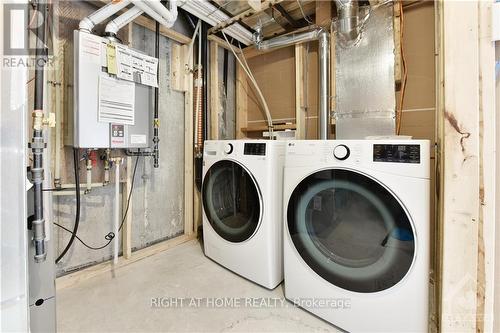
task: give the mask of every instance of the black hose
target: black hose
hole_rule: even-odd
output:
[[[76,190],[75,188],[76,194],[76,208],[75,221],[72,234],[70,239],[68,243],[65,248],[55,261],[56,264],[63,258],[72,245],[76,237],[79,225],[80,219],[80,208],[81,204],[80,199],[80,188],[79,165],[79,149],[74,147],[73,150],[74,164],[75,182]]]
[[[208,67],[209,63],[208,54],[208,32],[209,26],[206,22],[202,22],[201,29],[201,39],[202,37],[201,45],[202,53],[201,58],[203,77],[203,96],[202,110],[203,118],[203,141],[208,140],[208,98],[209,94],[208,87],[208,81],[209,71]]]
[[[154,87],[154,111],[153,134],[153,164],[154,168],[159,168],[159,140],[160,142],[159,135],[159,87]],[[159,22],[156,22],[155,31],[155,57],[159,60],[160,36],[160,26]],[[159,73],[159,67],[158,70]]]
[[[43,131],[42,126],[34,124],[33,129],[32,139],[29,145],[31,149],[33,158],[31,170],[34,197],[33,201],[34,209],[34,217],[32,225],[33,231],[33,242],[35,249],[35,254],[34,258],[36,262],[43,262],[46,258],[45,240],[46,236],[44,231],[45,221],[43,211],[44,206],[43,199],[42,185],[44,177],[43,160],[43,155],[46,144],[43,137]],[[35,66],[34,109],[33,113],[36,117],[37,124],[43,115],[44,91],[43,93],[44,81],[44,69],[47,51],[46,46],[46,35],[47,5],[44,1],[36,2],[36,9],[43,14],[37,20],[38,26],[36,29],[37,39],[35,57],[36,61]]]
[[[103,237],[108,242],[101,246],[92,246],[88,244],[80,238],[77,234],[77,230],[72,231],[63,226],[59,224],[54,222],[54,225],[71,234],[79,241],[86,247],[91,250],[100,250],[106,248],[113,240],[116,236],[114,232],[110,232]],[[140,156],[137,156],[135,163],[131,184],[130,192],[128,193],[126,209],[120,225],[118,231],[121,231],[128,214],[131,199],[134,187],[135,179],[138,163]]]

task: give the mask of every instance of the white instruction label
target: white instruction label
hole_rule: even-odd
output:
[[[124,80],[132,81],[149,86],[158,87],[158,59],[153,57],[148,56],[122,45],[116,45],[117,77]]]
[[[130,143],[133,144],[145,144],[147,143],[147,139],[146,135],[142,135],[132,134],[130,137]]]
[[[135,119],[135,114],[134,110],[135,104],[135,84],[132,82],[116,79],[103,73],[99,78],[98,97],[99,108],[98,113],[98,121],[101,122],[121,124],[134,125]]]

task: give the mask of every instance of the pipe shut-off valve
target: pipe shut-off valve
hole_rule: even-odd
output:
[[[29,148],[32,150],[33,158],[33,163],[30,169],[29,178],[30,181],[38,191],[34,191],[34,202],[43,202],[41,187],[44,179],[44,172],[42,160],[43,152],[47,144],[46,144],[42,135],[33,136],[32,140],[29,144]],[[33,231],[33,239],[35,250],[34,262],[42,262],[46,260],[45,239],[45,221],[43,217],[43,205],[35,205],[35,218],[31,223],[31,227]],[[33,117],[33,130],[41,133],[44,127],[55,127],[55,113],[50,113],[46,117],[43,110],[34,110],[32,115]]]

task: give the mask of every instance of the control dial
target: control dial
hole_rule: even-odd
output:
[[[224,149],[224,153],[228,155],[232,153],[233,151],[233,145],[230,143],[229,143],[225,145]]]
[[[350,156],[350,152],[349,148],[345,145],[344,144],[340,144],[335,147],[333,153],[335,158],[339,160],[345,160]]]

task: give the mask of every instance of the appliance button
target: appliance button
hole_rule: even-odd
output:
[[[225,145],[224,149],[224,153],[228,155],[232,153],[233,151],[233,145],[230,143],[229,143]]]
[[[348,147],[346,145],[342,144],[341,145],[337,145],[334,149],[333,153],[335,158],[339,160],[346,160],[350,155],[350,151]]]

